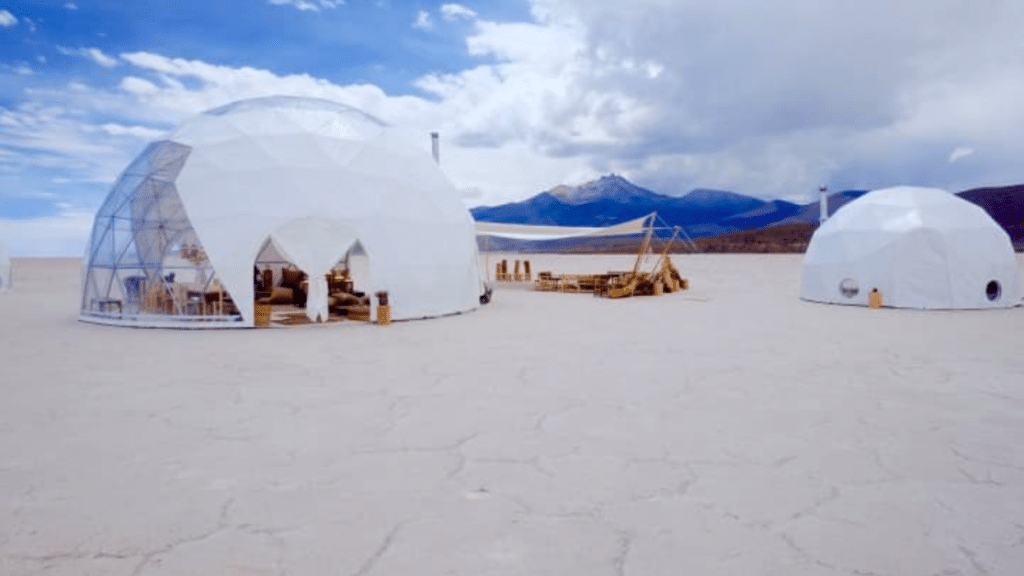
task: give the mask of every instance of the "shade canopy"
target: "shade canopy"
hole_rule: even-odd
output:
[[[804,257],[801,297],[808,300],[831,303],[868,305],[870,291],[878,289],[883,306],[928,309],[972,309],[1010,307],[1020,303],[1020,278],[1015,256],[1008,234],[979,206],[940,189],[902,186],[873,191],[847,204],[814,233]]]
[[[638,234],[644,231],[648,221],[653,218],[654,214],[647,215],[615,225],[604,227],[584,227],[531,225],[476,221],[476,232],[478,236],[537,241],[573,238],[614,236]]]
[[[8,253],[4,245],[0,242],[0,294],[10,288],[11,280],[11,265]]]
[[[392,319],[424,318],[477,308],[483,288],[478,268],[473,221],[454,188],[423,146],[361,111],[331,101],[292,97],[272,97],[241,101],[203,113],[186,121],[164,139],[152,143],[122,174],[98,213],[83,271],[82,319],[107,318],[116,313],[122,322],[150,325],[184,322],[196,327],[223,326],[207,317],[196,319],[192,311],[174,301],[156,311],[145,302],[152,285],[172,292],[185,278],[191,286],[223,288],[237,307],[237,318],[224,321],[248,327],[254,324],[253,268],[259,254],[269,245],[310,277],[308,310],[317,314],[328,306],[324,277],[355,245],[364,251],[369,264],[363,292],[389,291]]]

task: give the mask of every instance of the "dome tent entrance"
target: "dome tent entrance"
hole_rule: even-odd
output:
[[[424,149],[368,115],[344,105],[317,99],[274,97],[236,102],[189,119],[165,139],[151,144],[121,175],[97,216],[83,270],[82,320],[151,326],[226,327],[254,325],[254,264],[268,239],[311,278],[307,316],[316,317],[326,306],[327,293],[313,288],[358,240],[368,256],[365,292],[389,291],[393,319],[425,318],[476,309],[482,289],[472,219],[452,185]],[[229,304],[211,311],[189,307],[188,293],[221,293]]]
[[[982,208],[940,189],[903,186],[873,191],[847,204],[814,233],[804,258],[801,297],[806,300],[842,304],[869,305],[869,295],[877,288],[884,306],[926,309],[972,309],[1012,307],[1020,303],[1019,272],[1011,242],[1006,233]]]

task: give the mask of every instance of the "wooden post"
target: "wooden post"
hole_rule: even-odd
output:
[[[868,300],[869,306],[876,309],[882,307],[882,294],[877,288],[873,288],[869,293]]]
[[[391,309],[389,303],[387,291],[377,291],[376,295],[378,299],[378,303],[376,315],[378,325],[389,325],[391,322]]]
[[[256,302],[254,305],[254,323],[255,327],[266,327],[270,325],[271,309],[271,305],[268,303],[262,303]]]

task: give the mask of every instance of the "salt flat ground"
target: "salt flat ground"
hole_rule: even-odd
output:
[[[1024,572],[1024,310],[933,312],[829,306],[799,301],[800,256],[697,255],[673,259],[693,286],[687,293],[615,301],[499,286],[491,304],[469,314],[381,327],[359,323],[241,331],[137,330],[79,323],[77,260],[14,260],[15,288],[0,299],[0,574],[89,576],[226,575],[546,575],[627,576],[676,575],[1010,575]],[[594,272],[628,268],[631,257],[533,256],[533,271]]]

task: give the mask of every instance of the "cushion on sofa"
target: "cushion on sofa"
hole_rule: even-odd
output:
[[[292,304],[294,295],[292,288],[277,286],[273,288],[269,301],[270,304]]]
[[[284,268],[281,272],[282,277],[281,286],[288,288],[295,288],[299,286],[305,275],[302,271],[295,269]]]

